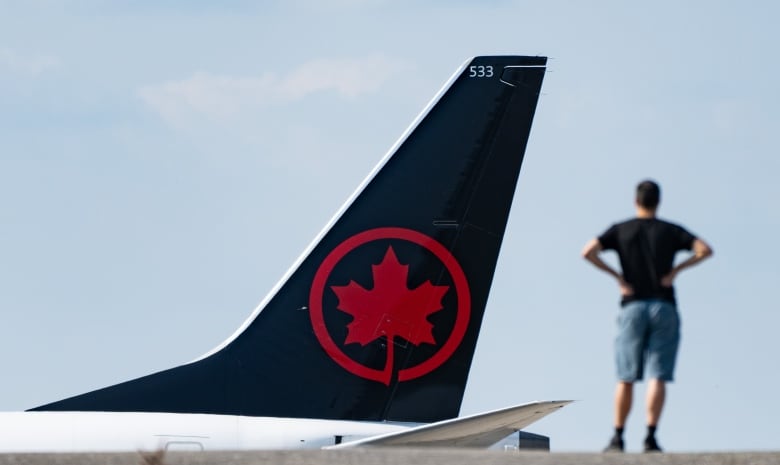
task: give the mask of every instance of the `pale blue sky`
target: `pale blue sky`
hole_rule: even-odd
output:
[[[714,245],[715,259],[681,275],[677,284],[684,332],[676,383],[671,388],[658,439],[670,451],[776,449],[780,414],[776,300],[780,187],[777,134],[780,121],[777,8],[772,2],[475,1],[429,2],[370,0],[219,2],[0,1],[0,370],[0,410],[20,410],[187,362],[212,349],[235,330],[450,75],[468,56],[490,54],[539,54],[551,57],[464,404],[464,414],[535,400],[572,398],[579,401],[528,429],[552,437],[553,451],[600,450],[611,433],[613,376],[612,343],[618,298],[615,284],[578,258],[582,245],[613,222],[632,215],[632,188],[641,178],[656,177],[665,192],[660,215],[682,223]],[[628,428],[628,449],[639,450],[644,429],[643,406],[637,403]]]

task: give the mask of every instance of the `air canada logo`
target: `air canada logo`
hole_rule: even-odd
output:
[[[310,315],[316,337],[329,356],[343,368],[355,375],[389,385],[395,377],[400,383],[423,376],[439,367],[453,355],[463,339],[469,323],[471,304],[469,287],[463,271],[453,255],[441,243],[419,232],[403,228],[377,228],[354,235],[340,244],[324,259],[313,280],[309,301]]]

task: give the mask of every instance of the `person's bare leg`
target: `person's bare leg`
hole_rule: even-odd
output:
[[[647,435],[645,439],[644,446],[645,452],[660,452],[662,451],[656,440],[655,435],[656,430],[664,404],[665,398],[665,381],[657,379],[651,379],[648,384],[646,402],[647,424]]]
[[[629,382],[619,381],[616,387],[614,401],[615,413],[614,422],[615,430],[614,435],[603,452],[622,452],[624,449],[623,435],[625,423],[631,408],[633,395],[633,383]]]
[[[647,392],[646,405],[647,422],[648,426],[657,426],[661,415],[665,400],[665,383],[663,380],[655,379],[651,379],[648,384]]]
[[[616,428],[624,428],[628,416],[632,405],[633,395],[633,383],[629,382],[619,381],[616,387],[614,403],[615,409],[615,415],[614,420]]]

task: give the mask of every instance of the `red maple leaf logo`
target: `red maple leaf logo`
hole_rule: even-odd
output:
[[[314,333],[328,356],[339,365],[356,376],[390,385],[395,373],[397,382],[413,380],[429,373],[450,359],[461,343],[469,327],[471,304],[469,283],[457,260],[447,248],[432,238],[414,230],[396,227],[386,227],[367,230],[349,237],[337,246],[324,258],[313,279],[309,297],[310,316]],[[390,246],[380,264],[372,265],[374,287],[369,290],[351,280],[347,286],[328,286],[329,277],[344,257],[361,246],[375,241],[388,239],[404,241],[426,250],[445,267],[452,280],[452,286],[433,286],[429,280],[413,289],[408,284],[408,265],[402,265]],[[328,330],[323,309],[324,291],[329,287],[339,301],[336,308],[352,316],[344,344],[356,343],[364,346],[382,337],[387,341],[385,366],[381,369],[374,368],[376,361],[367,365],[351,358],[336,344]],[[423,343],[436,344],[435,352],[428,358],[412,366],[405,366],[396,372],[392,359],[397,337],[417,346]],[[442,309],[442,299],[451,287],[453,291],[454,326],[445,341],[435,341],[432,333],[433,325],[427,321],[428,316]]]
[[[392,358],[393,338],[400,337],[413,344],[436,343],[432,333],[433,325],[426,320],[429,315],[444,308],[441,301],[450,286],[433,286],[429,280],[411,290],[407,284],[409,265],[402,265],[398,260],[392,248],[389,247],[381,263],[372,266],[374,286],[370,291],[354,281],[345,286],[331,286],[339,301],[337,308],[353,316],[353,321],[347,325],[348,333],[344,344],[358,343],[364,346],[384,335],[388,341],[388,356],[385,371],[392,370]]]

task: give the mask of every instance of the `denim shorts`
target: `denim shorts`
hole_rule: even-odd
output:
[[[680,337],[680,322],[676,306],[669,302],[658,300],[641,300],[630,302],[621,308],[618,318],[618,335],[615,342],[617,374],[619,380],[628,382],[641,381],[646,367],[649,378],[672,382]]]

